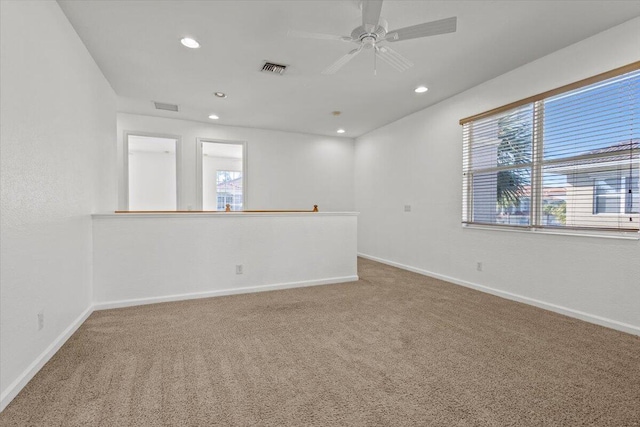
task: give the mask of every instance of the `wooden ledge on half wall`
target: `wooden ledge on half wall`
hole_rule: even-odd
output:
[[[119,210],[113,211],[117,214],[133,214],[137,213],[146,214],[152,214],[156,213],[161,214],[165,214],[174,213],[179,214],[184,213],[188,214],[199,213],[206,213],[223,214],[228,212],[239,213],[298,213],[305,212],[310,213],[319,212],[318,205],[314,205],[312,210],[243,210],[235,211],[231,210],[231,205],[227,203],[225,211],[197,210],[198,211],[190,210],[185,211],[183,210],[160,210],[138,211],[125,211]]]

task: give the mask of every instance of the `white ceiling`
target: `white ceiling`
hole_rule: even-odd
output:
[[[373,75],[373,59],[370,51],[363,52],[335,75],[321,75],[321,71],[355,46],[343,42],[292,38],[286,36],[289,29],[341,35],[347,35],[362,22],[358,0],[330,1],[116,1],[112,0],[86,1],[59,0],[60,5],[119,97],[119,111],[209,122],[208,115],[214,113],[220,116],[216,124],[274,129],[335,136],[336,129],[343,126],[347,131],[344,136],[355,137],[403,117],[538,58],[640,15],[640,1],[409,1],[385,0],[381,14],[389,23],[389,30],[452,16],[458,16],[458,31],[454,33],[393,43],[393,48],[416,64],[408,71],[401,74],[379,60],[377,76]],[[269,75],[259,71],[265,60],[289,65],[284,76]],[[179,113],[155,110],[151,100],[180,105]],[[192,36],[201,42],[201,49],[187,49],[178,42],[183,36]],[[412,91],[419,84],[427,85],[430,91],[420,96]],[[214,91],[227,92],[228,99],[220,99],[213,96]],[[337,119],[330,113],[335,110],[343,111]]]

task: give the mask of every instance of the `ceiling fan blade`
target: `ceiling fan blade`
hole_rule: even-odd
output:
[[[398,71],[402,72],[407,70],[413,66],[413,63],[394,50],[385,45],[381,47],[376,47],[376,52],[381,59],[394,68]]]
[[[453,17],[444,19],[425,23],[407,27],[396,30],[389,31],[385,39],[390,42],[395,42],[405,40],[455,32],[457,27],[457,17]]]
[[[371,32],[378,26],[380,18],[381,11],[383,0],[362,0],[362,11],[363,25],[366,32]]]
[[[288,30],[287,36],[291,37],[300,38],[306,38],[313,39],[328,40],[343,41],[348,42],[352,41],[351,37],[347,36],[341,36],[326,34],[301,31],[293,30]]]
[[[351,51],[339,59],[334,63],[321,72],[323,74],[334,74],[359,53],[362,51],[363,47],[361,44],[361,46]]]

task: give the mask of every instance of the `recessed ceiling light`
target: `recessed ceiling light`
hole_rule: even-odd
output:
[[[345,133],[345,130],[343,129],[338,129],[337,132],[338,133],[340,134]]]
[[[425,86],[418,86],[414,91],[417,93],[423,93],[428,91],[428,88]]]
[[[181,39],[181,43],[186,47],[194,49],[200,47],[200,45],[198,41],[192,38],[186,37]]]
[[[209,115],[209,118],[213,120],[218,120],[219,118],[220,117],[214,114],[210,114],[212,115]]]
[[[225,93],[221,92],[216,92],[213,94],[217,97],[222,98],[227,98],[227,95]]]

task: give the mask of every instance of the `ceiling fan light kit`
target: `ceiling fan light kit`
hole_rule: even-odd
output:
[[[457,28],[457,17],[452,17],[388,31],[388,22],[380,17],[383,0],[362,0],[362,24],[354,29],[349,36],[341,36],[291,30],[287,34],[292,37],[320,39],[354,43],[359,46],[350,51],[324,70],[321,74],[334,74],[356,56],[364,50],[372,50],[374,54],[374,75],[375,73],[375,59],[379,58],[398,71],[403,72],[412,67],[413,63],[388,46],[388,43],[455,32]]]

